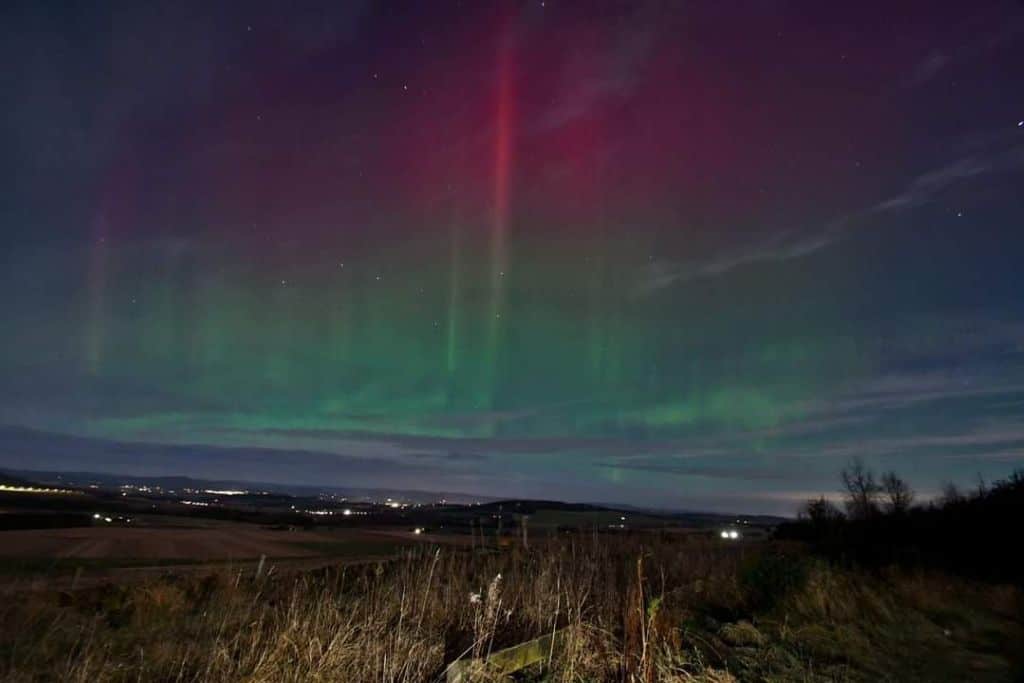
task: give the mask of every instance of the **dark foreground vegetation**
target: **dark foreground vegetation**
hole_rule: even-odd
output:
[[[804,541],[817,553],[843,565],[874,568],[895,565],[912,568],[938,569],[981,580],[1010,582],[1024,586],[1024,555],[1019,548],[1024,518],[1024,472],[1016,471],[1006,479],[988,485],[981,480],[971,491],[963,491],[949,483],[940,498],[923,505],[914,505],[914,494],[909,484],[893,472],[878,476],[857,459],[840,475],[846,493],[845,512],[824,498],[808,501],[798,522],[781,525],[776,531],[777,538]]]
[[[444,681],[448,665],[564,628],[563,637],[542,663],[518,675],[520,680],[545,681],[994,681],[1014,680],[1021,669],[1021,594],[1015,586],[958,580],[943,574],[908,570],[862,571],[817,559],[795,544],[734,542],[656,532],[626,535],[584,534],[554,537],[501,551],[419,547],[392,561],[300,573],[224,571],[203,577],[168,576],[141,584],[98,587],[67,593],[21,593],[8,596],[0,609],[0,679],[7,681]],[[497,680],[484,669],[472,680]]]

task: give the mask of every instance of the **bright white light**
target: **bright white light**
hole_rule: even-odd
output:
[[[242,490],[215,490],[207,489],[202,492],[209,494],[231,496],[244,495],[248,493],[248,491]]]
[[[730,537],[728,531],[722,531],[720,534],[721,538],[726,539],[728,539]]]
[[[105,517],[104,520],[105,522],[110,523],[112,522],[112,518],[108,517]]]
[[[97,520],[102,518],[102,515],[98,513],[95,513],[93,516],[94,519],[98,519]]]
[[[418,527],[414,529],[413,533],[417,535],[419,535],[423,533],[423,528],[420,528]]]
[[[0,484],[0,491],[4,492],[23,493],[63,494],[69,494],[76,493],[78,492],[68,490],[38,487],[28,486],[29,487],[6,485],[8,484]]]
[[[739,538],[739,534],[737,531],[733,530],[729,532],[729,538],[734,540]]]
[[[347,509],[347,508],[343,510],[343,515],[346,516],[350,516],[353,514],[352,513],[351,509]]]
[[[396,509],[400,507],[401,505],[400,503],[396,502],[388,502],[388,507]]]

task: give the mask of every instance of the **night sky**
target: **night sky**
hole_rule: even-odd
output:
[[[949,479],[969,486],[1024,466],[1024,4],[1017,2],[541,2],[175,2],[4,3],[0,23],[4,115],[0,121],[0,317],[0,466],[417,489],[717,510],[792,512],[805,497],[837,491],[837,471],[853,456],[902,473],[926,496]]]

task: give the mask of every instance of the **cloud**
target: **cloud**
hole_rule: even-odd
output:
[[[634,295],[649,294],[674,284],[721,275],[739,267],[759,262],[782,261],[800,257],[816,252],[839,239],[845,227],[845,220],[839,220],[829,225],[822,232],[798,234],[787,232],[778,233],[761,242],[719,256],[703,263],[675,264],[657,261],[649,266],[643,281],[634,288]]]
[[[669,440],[645,441],[639,442],[625,438],[560,436],[523,438],[480,437],[452,437],[370,432],[340,429],[266,428],[255,430],[221,430],[242,436],[253,435],[324,441],[324,448],[330,448],[334,443],[343,442],[351,446],[357,444],[387,444],[412,453],[439,453],[482,454],[536,455],[579,452],[606,454],[669,451],[678,448],[678,444]]]
[[[933,51],[916,65],[904,80],[905,85],[912,86],[921,85],[931,80],[941,72],[952,60],[951,56],[937,51]]]
[[[753,481],[779,481],[788,479],[788,476],[777,469],[772,469],[750,464],[723,465],[712,463],[695,464],[688,462],[675,462],[622,460],[612,462],[600,463],[601,467],[620,470],[624,469],[701,478]]]
[[[1024,383],[1000,382],[987,378],[974,379],[967,377],[957,377],[953,375],[926,374],[924,375],[890,376],[870,381],[856,391],[842,394],[834,398],[816,403],[816,407],[809,406],[812,412],[838,414],[890,411],[929,402],[1011,396],[1024,393]]]
[[[634,296],[648,295],[673,285],[722,275],[747,265],[800,258],[819,251],[845,238],[857,226],[874,217],[904,211],[930,203],[953,187],[987,174],[1009,172],[1024,166],[1024,144],[1019,143],[1020,134],[1015,130],[989,137],[987,141],[988,150],[952,161],[917,175],[899,192],[870,205],[835,218],[823,227],[813,230],[788,230],[777,232],[758,242],[719,254],[707,260],[682,263],[657,261],[646,268],[633,290]]]
[[[903,86],[908,87],[918,87],[926,85],[955,65],[987,57],[992,53],[993,49],[1017,38],[1024,30],[1024,22],[1018,19],[1005,23],[993,29],[995,21],[1006,22],[1001,15],[997,18],[988,17],[989,31],[976,27],[967,33],[983,36],[981,38],[967,41],[944,51],[934,50],[918,62],[913,67],[903,78]]]
[[[657,28],[656,19],[657,3],[646,3],[635,12],[630,22],[630,28],[613,36],[614,42],[608,50],[578,49],[571,52],[571,56],[561,67],[558,93],[552,104],[539,116],[531,132],[542,133],[556,129],[586,115],[594,108],[610,99],[628,96],[634,86],[636,74],[642,67],[650,52]]]
[[[957,182],[975,177],[993,169],[994,159],[986,160],[973,157],[968,157],[931,170],[918,176],[900,193],[866,209],[862,214],[867,215],[915,207],[930,201],[938,194]]]
[[[525,420],[539,416],[548,415],[567,409],[593,403],[593,399],[579,399],[518,409],[486,411],[464,413],[435,415],[427,418],[424,423],[435,427],[465,429],[494,428],[509,423]]]
[[[599,57],[592,55],[588,57],[588,61],[597,61],[596,67],[584,62],[582,58],[578,58],[565,66],[559,96],[537,121],[533,132],[544,132],[561,127],[585,115],[596,106],[611,98],[627,96],[633,87],[635,73],[645,59],[651,40],[650,34],[645,31],[635,31],[626,36],[610,54]]]
[[[241,473],[249,480],[297,484],[326,484],[349,485],[386,484],[393,489],[413,485],[427,475],[442,477],[445,470],[438,465],[379,458],[360,457],[302,450],[244,447],[223,447],[198,444],[161,444],[128,442],[85,437],[13,427],[0,427],[0,466],[12,469],[30,469],[68,471],[91,471],[141,476],[176,476],[184,474],[195,477],[215,479],[238,479]]]

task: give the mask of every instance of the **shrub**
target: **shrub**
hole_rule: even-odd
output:
[[[752,609],[761,610],[771,609],[786,595],[801,588],[806,584],[809,573],[809,561],[804,557],[782,552],[766,552],[747,562],[741,569],[739,577],[740,585],[744,592],[747,603]]]

